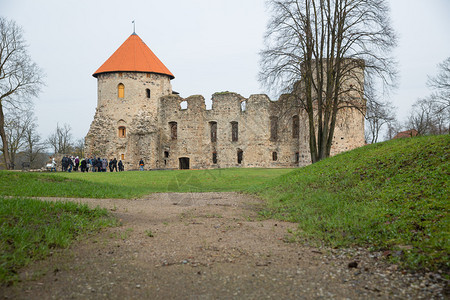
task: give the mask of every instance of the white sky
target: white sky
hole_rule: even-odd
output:
[[[38,98],[34,100],[40,133],[44,139],[56,129],[56,124],[70,124],[75,139],[82,138],[86,135],[93,118],[97,102],[97,82],[92,75],[132,33],[132,20],[136,20],[136,32],[175,76],[172,85],[174,90],[180,92],[183,98],[199,93],[209,100],[214,92],[230,91],[239,93],[245,97],[255,94],[271,92],[262,90],[257,80],[259,53],[263,45],[263,36],[269,16],[263,0],[175,0],[167,1],[145,0],[131,0],[125,1],[107,0],[0,0],[0,16],[15,20],[24,30],[31,57],[46,72],[46,85]],[[450,56],[450,0],[390,0],[393,25],[399,36],[399,45],[394,54],[399,63],[400,78],[398,88],[391,97],[401,120],[405,118],[412,104],[416,99],[431,94],[425,85],[428,75],[434,75],[437,71],[436,65]]]

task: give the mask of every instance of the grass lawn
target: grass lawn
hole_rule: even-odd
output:
[[[297,235],[300,240],[324,244],[336,247],[360,245],[383,251],[394,261],[414,269],[442,269],[448,272],[450,268],[450,200],[450,135],[443,135],[390,141],[366,146],[322,161],[313,165],[300,169],[259,186],[251,187],[250,191],[267,200],[268,206],[260,215],[299,223]]]
[[[163,192],[219,192],[242,191],[255,184],[260,184],[292,171],[294,169],[215,169],[213,170],[186,170],[164,171],[136,171],[107,173],[61,173],[27,173],[0,171],[0,195],[31,197],[37,196],[54,197],[111,198],[130,198],[139,197],[147,194]]]
[[[18,198],[37,196],[111,198],[133,198],[157,192],[215,192],[238,191],[256,194],[267,201],[267,207],[260,213],[262,217],[273,218],[299,223],[296,235],[300,241],[337,247],[346,247],[360,245],[385,253],[392,261],[411,269],[428,270],[441,269],[448,273],[450,269],[450,199],[450,135],[403,139],[370,145],[322,161],[313,165],[298,169],[231,169],[128,172],[112,173],[31,173],[0,171],[0,196],[13,196],[14,198],[2,198],[2,206],[18,204],[24,212],[30,210],[30,215],[36,214],[36,222],[64,228],[57,217],[60,213],[38,214],[27,206],[35,202]],[[27,213],[14,217],[13,213],[5,212],[0,217],[0,225],[5,232],[1,239],[2,253],[15,241],[16,237],[8,235],[18,228],[18,240],[23,229],[18,224],[23,224],[24,228],[33,223]],[[8,254],[1,263],[4,274],[11,274],[19,264],[8,262],[16,254]],[[56,244],[49,238],[49,246],[42,246],[37,242],[36,247],[50,248]],[[84,209],[68,209],[78,217]],[[38,209],[47,211],[53,204],[46,203],[46,207]],[[27,250],[31,257],[35,257],[34,250]],[[36,254],[39,258],[46,254]]]

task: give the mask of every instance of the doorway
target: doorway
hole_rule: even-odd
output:
[[[183,170],[184,169],[190,169],[189,160],[189,158],[187,157],[182,157],[180,158],[179,159],[179,168]]]

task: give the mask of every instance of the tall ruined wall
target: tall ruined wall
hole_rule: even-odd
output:
[[[234,93],[215,93],[212,99],[212,110],[206,110],[203,96],[192,96],[186,99],[187,103],[187,109],[181,109],[180,103],[185,99],[175,96],[161,98],[159,117],[161,129],[161,154],[159,159],[161,168],[179,168],[179,157],[189,157],[191,168],[259,167],[293,167],[298,165],[296,154],[298,150],[298,137],[293,138],[292,127],[292,114],[281,114],[280,102],[273,102],[265,95],[253,95],[248,99]],[[275,138],[271,136],[271,118],[276,117],[278,125]],[[177,122],[177,139],[172,139],[171,124]],[[238,125],[237,140],[233,140],[232,133],[233,121]],[[215,141],[211,139],[212,122],[216,123],[217,129]],[[238,151],[242,151],[242,160],[238,162]],[[215,152],[217,162],[212,161]]]

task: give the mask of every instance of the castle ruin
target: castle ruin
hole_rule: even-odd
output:
[[[247,99],[238,94],[229,92],[215,93],[212,97],[212,109],[206,109],[205,99],[199,95],[182,98],[172,90],[171,81],[175,77],[138,36],[134,32],[93,75],[98,80],[98,101],[94,119],[85,140],[85,156],[115,158],[122,160],[126,170],[137,169],[141,157],[145,162],[145,169],[197,169],[243,167],[279,168],[304,166],[311,163],[309,148],[309,134],[307,117],[302,110],[293,108],[289,103],[289,97],[282,97],[277,101],[271,101],[267,95],[252,95]],[[364,116],[356,108],[346,108],[339,111],[331,155],[356,148],[364,145]]]

